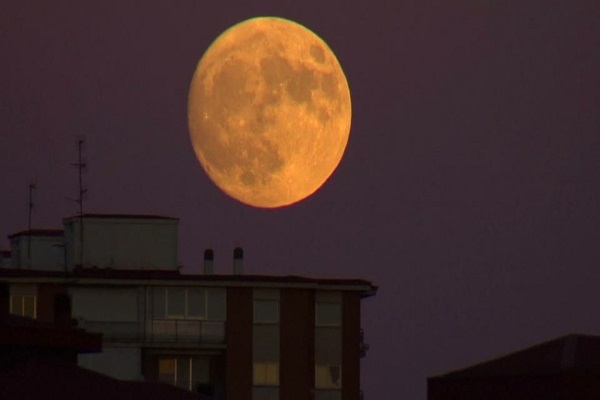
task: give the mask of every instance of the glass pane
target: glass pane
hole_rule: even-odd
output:
[[[153,319],[165,319],[166,301],[165,295],[166,289],[163,287],[157,287],[152,290],[153,301],[152,304],[152,313]]]
[[[328,381],[328,376],[327,367],[322,365],[319,365],[315,366],[315,386],[318,388],[322,388],[327,387]]]
[[[210,382],[209,367],[209,357],[192,357],[192,388],[196,388],[198,384],[207,384]]]
[[[339,365],[315,365],[315,386],[318,388],[341,388],[341,369]]]
[[[256,386],[252,388],[251,397],[248,399],[257,400],[277,400],[284,399],[280,395],[279,387],[269,386],[271,387],[263,386]],[[338,399],[333,399],[336,400]]]
[[[270,362],[268,363],[254,363],[253,370],[253,381],[254,385],[262,385],[279,386],[279,363],[275,362]]]
[[[22,315],[23,311],[23,296],[19,295],[11,295],[10,300],[10,313],[18,315]]]
[[[265,383],[266,379],[266,365],[263,363],[254,363],[253,368],[253,383],[256,385],[262,385]]]
[[[265,376],[265,384],[275,386],[279,384],[279,364],[277,363],[267,363],[266,365]]]
[[[213,288],[207,289],[208,297],[208,312],[207,319],[214,321],[226,321],[226,292],[224,289]]]
[[[341,370],[340,366],[336,365],[333,365],[328,367],[329,372],[332,385],[336,388],[340,388],[341,386]]]
[[[177,357],[177,377],[176,384],[177,386],[187,390],[191,390],[190,373],[191,357]]]
[[[205,289],[201,288],[189,288],[187,291],[187,317],[199,318],[206,319],[206,302]]]
[[[315,316],[317,326],[341,326],[341,303],[317,303],[316,306],[316,318]]]
[[[166,383],[175,384],[176,369],[176,359],[172,358],[166,359],[159,359],[159,380]]]
[[[314,393],[314,400],[342,400],[341,391],[342,390],[322,389],[317,389]]]
[[[35,296],[23,296],[23,316],[31,318],[35,318]]]
[[[278,300],[254,300],[254,322],[261,323],[278,323]]]
[[[178,317],[182,318],[185,314],[185,288],[167,288],[167,317]]]

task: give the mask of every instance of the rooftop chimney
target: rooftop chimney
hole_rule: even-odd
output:
[[[204,274],[207,275],[212,275],[214,272],[213,267],[214,253],[212,249],[206,249],[204,252]]]
[[[240,247],[236,247],[234,250],[234,262],[233,271],[234,275],[238,275],[242,274],[243,254],[243,249]]]

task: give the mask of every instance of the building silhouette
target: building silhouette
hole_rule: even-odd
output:
[[[55,322],[44,322],[26,317],[9,314],[9,286],[5,283],[0,283],[0,398],[14,400],[50,399],[73,400],[85,399],[94,400],[125,400],[141,398],[149,400],[205,400],[206,398],[166,384],[122,381],[77,366],[77,356],[81,354],[97,353],[101,351],[102,343],[101,334],[89,333],[73,326],[70,310],[70,302],[67,295],[61,294],[54,299]]]
[[[525,400],[535,399],[554,400],[591,400],[600,399],[600,337],[595,336],[571,334],[483,363],[439,376],[428,378],[428,400],[498,400],[502,399]]]
[[[64,219],[64,231],[25,231],[11,235],[11,267],[0,269],[0,279],[9,285],[11,313],[49,322],[56,320],[53,298],[66,294],[72,303],[72,316],[80,329],[103,334],[102,353],[79,354],[78,365],[123,380],[167,383],[217,399],[360,400],[360,359],[366,351],[360,324],[361,300],[375,294],[377,288],[363,279],[320,279],[295,276],[248,275],[243,273],[243,252],[241,248],[234,249],[232,274],[214,275],[212,250],[206,250],[204,256],[204,273],[195,275],[182,274],[177,264],[177,219],[159,216],[88,214]]]

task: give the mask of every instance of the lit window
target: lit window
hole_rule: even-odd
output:
[[[194,357],[178,356],[180,357],[174,357],[160,358],[158,367],[159,369],[159,381],[175,385],[188,390],[195,390],[200,386],[209,384],[209,361],[207,357],[198,356]]]
[[[342,387],[341,382],[341,367],[338,365],[315,365],[315,387],[321,389],[338,389]]]
[[[174,358],[164,358],[159,360],[159,381],[171,384],[176,384],[177,368],[177,360]]]
[[[10,295],[10,312],[13,314],[22,316],[30,318],[36,318],[36,295]]]
[[[279,306],[277,300],[259,299],[254,299],[254,323],[271,323],[276,324],[279,320]]]
[[[275,362],[264,362],[256,363],[255,361],[253,368],[253,381],[254,385],[269,386],[279,386],[279,363]]]
[[[339,303],[335,303],[317,302],[315,309],[315,322],[317,326],[341,326],[342,319],[341,304]]]

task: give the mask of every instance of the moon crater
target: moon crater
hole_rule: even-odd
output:
[[[200,61],[193,77],[188,102],[188,117],[191,141],[199,161],[212,181],[227,194],[248,205],[269,208],[285,206],[299,201],[317,191],[333,172],[341,160],[349,136],[351,113],[350,95],[347,82],[335,55],[319,37],[300,25],[280,18],[264,17],[245,21],[224,32],[210,47]]]

